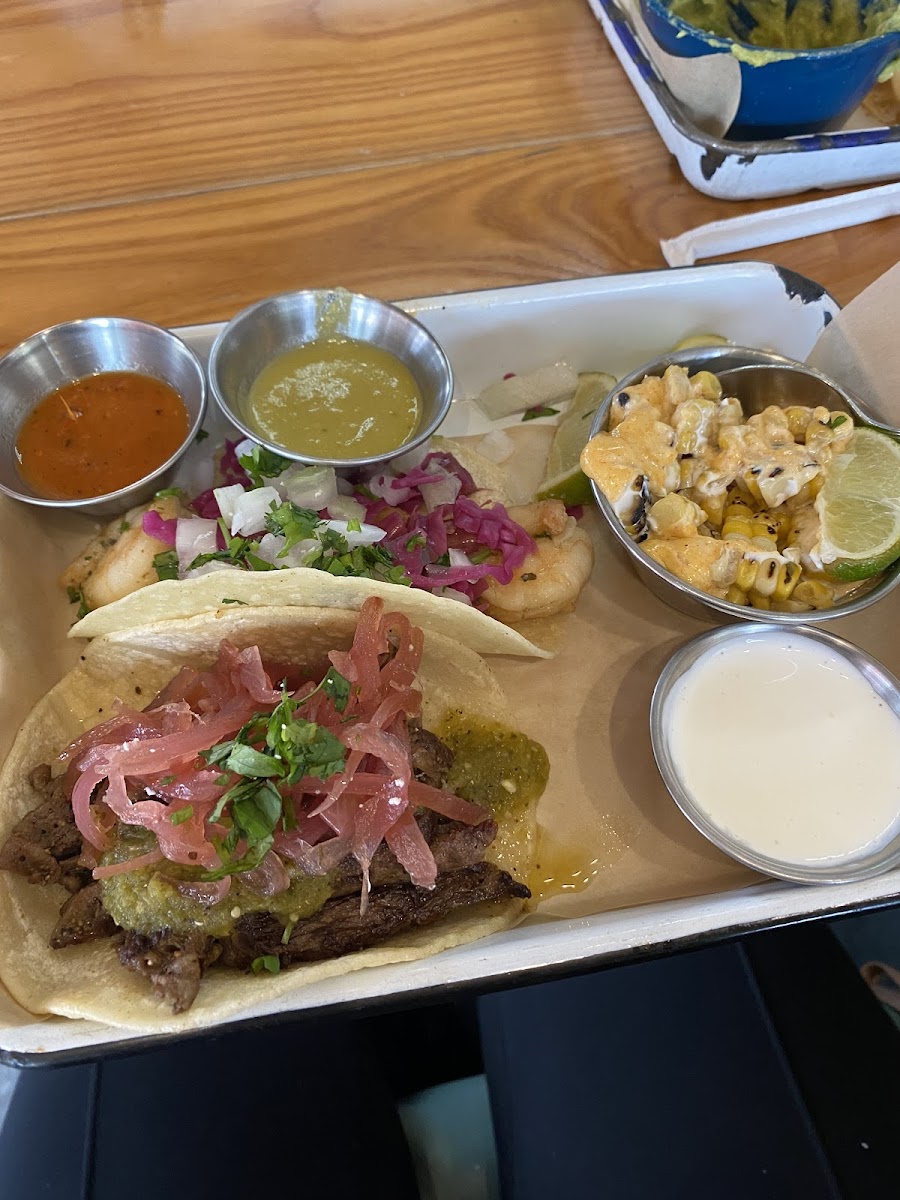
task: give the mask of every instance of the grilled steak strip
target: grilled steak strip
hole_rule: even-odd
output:
[[[210,937],[201,933],[178,935],[163,930],[147,935],[126,931],[118,952],[121,963],[149,980],[157,997],[168,1004],[175,1015],[190,1008],[197,994],[204,970],[217,959],[221,951],[220,944]]]
[[[46,797],[42,803],[19,821],[0,850],[0,868],[22,875],[35,884],[59,883],[70,870],[69,864],[64,868],[59,865],[62,861],[77,858],[82,849],[82,839],[75,823],[71,805],[64,790],[62,777],[51,779],[50,766],[40,765],[30,774],[31,785]]]
[[[497,832],[497,823],[490,819],[477,826],[466,826],[459,822],[441,819],[426,810],[416,818],[435,858],[438,874],[469,867],[482,860],[486,848],[493,842]],[[373,889],[410,881],[408,875],[387,845],[382,843],[374,855],[370,867],[370,884]],[[338,866],[332,876],[332,900],[352,894],[359,898],[362,885],[362,872],[355,858],[348,856]]]
[[[248,914],[238,919],[234,931],[223,947],[222,963],[246,970],[258,956],[276,955],[283,966],[334,958],[373,946],[404,930],[428,925],[457,909],[485,902],[511,898],[527,899],[530,894],[529,889],[492,864],[481,862],[473,866],[439,875],[434,889],[428,891],[405,882],[371,891],[367,912],[361,916],[358,896],[329,900],[318,913],[297,923],[287,944],[282,946],[283,924],[271,914]]]
[[[454,759],[453,751],[448,747],[435,735],[411,720],[409,725],[411,757],[415,778],[437,788],[442,788]]]
[[[103,899],[100,881],[90,883],[73,894],[62,906],[59,918],[50,938],[50,946],[55,949],[109,937],[118,931],[117,925],[103,907]]]

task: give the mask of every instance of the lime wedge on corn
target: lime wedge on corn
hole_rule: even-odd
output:
[[[536,492],[537,499],[558,498],[568,505],[587,504],[591,498],[590,482],[580,469],[579,463],[581,452],[589,439],[591,423],[595,412],[617,381],[614,376],[599,372],[587,372],[579,375],[577,390],[569,407],[560,419],[549,453],[546,476]]]
[[[835,458],[816,503],[821,522],[821,557],[828,575],[844,581],[863,580],[879,573],[900,557],[900,442],[889,434],[870,427],[860,427],[854,433],[846,453]]]

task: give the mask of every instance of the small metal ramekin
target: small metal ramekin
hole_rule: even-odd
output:
[[[206,411],[206,387],[203,366],[184,342],[166,329],[132,318],[98,317],[62,323],[32,335],[0,359],[0,491],[16,500],[51,509],[68,509],[107,519],[147,500],[166,483],[168,475],[192,443]],[[161,379],[177,391],[185,404],[189,422],[187,434],[178,450],[150,474],[117,491],[85,499],[51,499],[37,493],[25,482],[19,471],[15,446],[23,421],[45,397],[69,382],[102,372],[132,371]],[[123,408],[122,422],[128,421],[127,408]],[[115,429],[110,429],[110,442],[115,443]]]
[[[783,633],[783,626],[769,621],[725,626],[700,634],[678,649],[662,671],[653,693],[650,709],[650,731],[654,756],[665,785],[683,814],[708,840],[734,859],[766,875],[803,883],[841,883],[867,879],[900,865],[900,833],[879,850],[819,866],[772,858],[737,840],[699,807],[678,773],[667,734],[667,706],[673,702],[673,693],[681,679],[702,655],[731,641]],[[845,639],[811,626],[795,626],[789,632],[791,637],[807,638],[824,646],[856,667],[886,704],[900,717],[900,682],[875,659]],[[707,733],[712,745],[717,735],[712,727]],[[728,787],[728,780],[724,777],[722,787]]]
[[[420,322],[396,306],[371,297],[336,289],[299,291],[268,298],[241,311],[218,335],[210,353],[209,376],[212,393],[227,419],[243,433],[279,455],[307,464],[351,468],[372,465],[387,461],[418,446],[434,433],[447,416],[453,396],[453,377],[449,361],[436,339]],[[391,353],[407,367],[420,388],[423,412],[415,431],[404,443],[389,451],[363,457],[325,458],[298,452],[263,437],[259,431],[247,423],[245,407],[251,386],[265,366],[283,352],[323,336],[339,336],[374,345]]]
[[[705,369],[724,381],[726,392],[740,399],[748,416],[774,403],[782,408],[793,404],[824,405],[831,410],[847,411],[859,422],[887,427],[873,420],[859,400],[826,376],[804,364],[769,351],[731,346],[714,346],[675,351],[643,365],[619,381],[600,406],[591,425],[590,438],[606,428],[610,409],[618,393],[648,376],[661,376],[670,365],[685,367],[691,374]],[[709,621],[718,615],[730,620],[757,621],[759,611],[712,596],[685,582],[656,563],[628,533],[598,484],[591,482],[594,498],[614,539],[624,549],[641,580],[657,597],[683,613]],[[798,625],[843,617],[862,610],[892,591],[900,581],[900,560],[887,569],[874,584],[829,609],[800,613],[766,612],[766,620],[779,625]]]

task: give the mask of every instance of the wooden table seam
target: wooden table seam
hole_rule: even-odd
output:
[[[132,205],[198,197],[258,187],[275,186],[331,177],[363,173],[375,170],[400,169],[457,161],[508,152],[549,150],[584,142],[603,141],[631,134],[643,134],[652,128],[648,121],[620,127],[538,138],[516,140],[454,150],[343,164],[305,170],[226,180],[197,187],[174,188],[32,209],[0,214],[0,225],[19,221],[125,207]]]

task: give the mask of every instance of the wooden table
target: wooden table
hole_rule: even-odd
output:
[[[7,345],[52,322],[84,315],[131,314],[169,325],[226,318],[248,302],[279,290],[340,284],[391,298],[664,266],[658,239],[754,206],[713,200],[690,189],[667,152],[582,0],[7,0],[0,7],[0,264],[3,301],[0,344]],[[773,259],[819,280],[846,302],[898,257],[900,218],[746,254]]]

